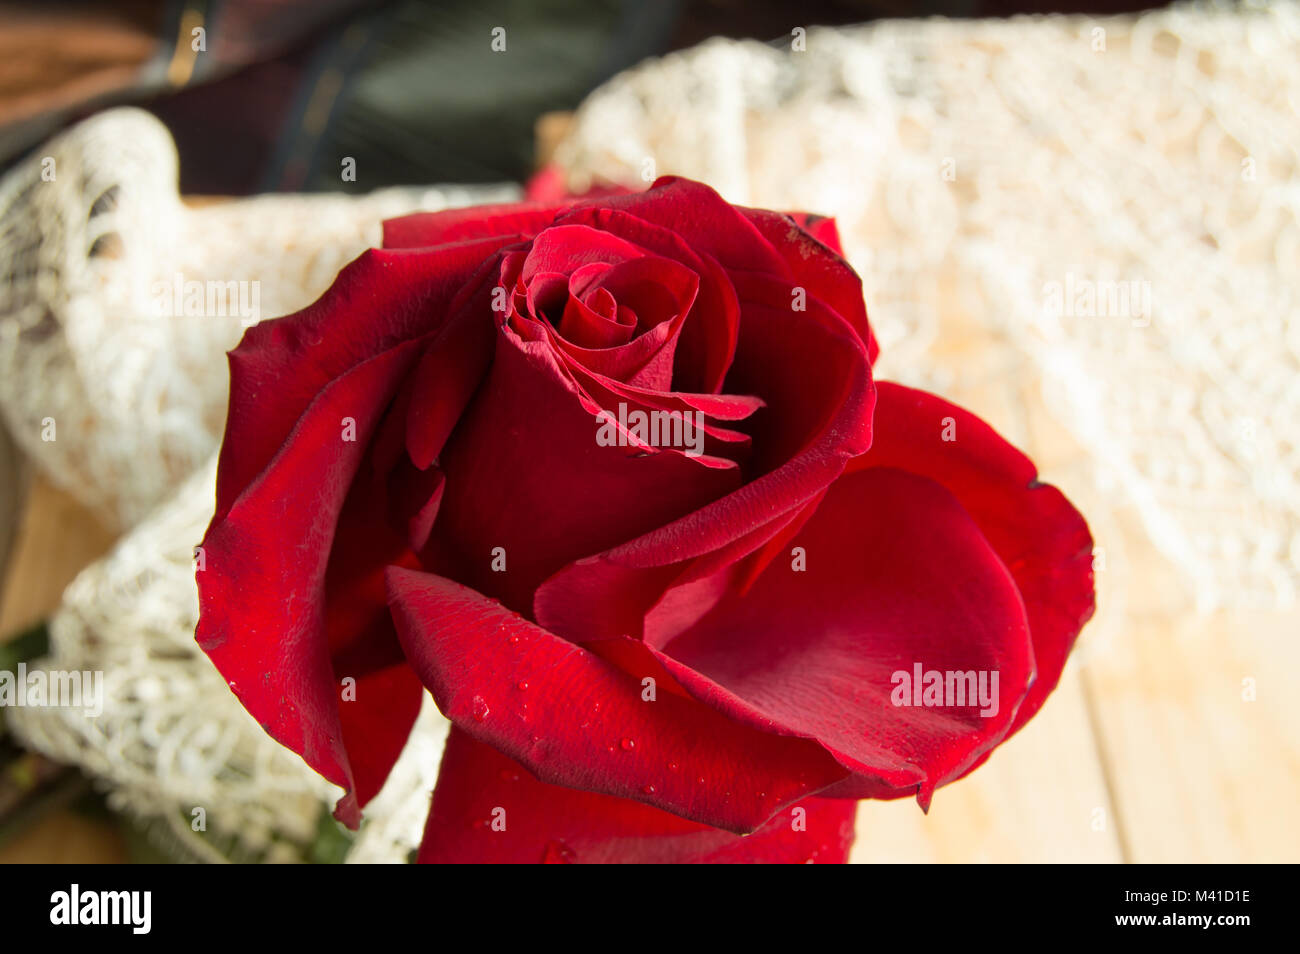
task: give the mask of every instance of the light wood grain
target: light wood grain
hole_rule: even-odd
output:
[[[80,570],[107,552],[114,538],[92,514],[65,492],[57,489],[40,476],[32,482],[11,555],[3,589],[0,593],[0,639],[5,639],[46,618],[58,605],[63,590]]]
[[[0,642],[49,617],[58,606],[63,590],[81,569],[108,551],[113,539],[93,515],[64,492],[57,489],[39,476],[31,480],[0,594]],[[61,809],[40,818],[29,831],[0,848],[0,863],[105,863],[126,861],[124,842],[110,824]]]
[[[857,862],[1117,862],[1123,860],[1120,838],[1112,820],[1113,812],[1091,730],[1077,670],[1071,666],[1053,697],[1036,718],[994,753],[990,760],[967,778],[937,791],[926,816],[912,800],[861,803],[858,813],[857,839],[850,860]]]

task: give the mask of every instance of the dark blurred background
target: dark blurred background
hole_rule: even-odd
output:
[[[0,2],[0,169],[6,168],[51,134],[106,105],[143,105],[168,125],[181,153],[182,193],[240,195],[271,191],[371,190],[385,185],[521,180],[534,168],[534,124],[545,113],[573,109],[597,85],[633,63],[719,35],[788,43],[792,28],[920,16],[977,17],[1054,12],[1114,13],[1157,5],[1121,0],[826,0],[421,0],[117,0],[111,3]],[[353,182],[340,181],[340,157],[352,156],[363,173]],[[493,48],[493,29],[504,28],[504,51]]]

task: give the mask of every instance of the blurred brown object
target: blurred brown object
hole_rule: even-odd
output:
[[[47,816],[33,826],[28,832],[0,850],[0,864],[118,864],[128,862],[127,848],[122,836],[111,826],[68,810],[63,810]]]
[[[163,5],[152,0],[120,0],[114,4],[80,3],[52,6],[48,4],[6,3],[0,9],[0,125],[9,125],[86,104],[129,88],[158,49],[158,33],[163,23]]]
[[[365,0],[141,0],[116,0],[112,4],[80,2],[50,4],[18,0],[0,0],[0,163],[7,162],[67,124],[103,107],[131,100],[138,101],[223,77],[250,65],[270,61],[302,43],[315,32],[368,5]]]

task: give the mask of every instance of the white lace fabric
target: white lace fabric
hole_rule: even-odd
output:
[[[555,155],[576,191],[598,180],[636,183],[648,169],[706,180],[733,202],[835,215],[849,260],[861,273],[882,352],[878,375],[958,398],[972,381],[1002,374],[1038,383],[1048,408],[1087,453],[1088,518],[1106,524],[1094,504],[1114,496],[1136,509],[1151,540],[1179,569],[1198,606],[1290,608],[1300,584],[1300,122],[1300,9],[1282,3],[1233,9],[1187,4],[1134,17],[897,22],[807,31],[805,51],[721,39],[644,64],[613,79],[586,101]],[[171,817],[183,838],[194,805],[247,849],[277,858],[308,836],[330,787],[263,734],[192,642],[196,605],[189,555],[212,510],[212,455],[226,405],[225,351],[239,338],[239,319],[159,319],[148,312],[152,283],[171,278],[260,281],[264,317],[295,310],[321,293],[340,266],[377,239],[380,218],[407,210],[509,198],[515,190],[394,190],[361,198],[281,196],[188,208],[175,196],[175,156],[163,130],[141,113],[115,110],[50,143],[59,178],[41,184],[39,155],[0,183],[0,266],[10,271],[0,294],[0,404],[19,443],[54,479],[129,531],[116,551],[74,582],[52,624],[52,668],[105,670],[109,701],[99,721],[60,709],[13,710],[15,730],[44,752],[88,766],[132,812]],[[353,860],[403,860],[418,842],[446,723],[430,708],[351,852]],[[945,339],[954,312],[986,343],[977,366],[964,360]],[[110,185],[118,188],[110,211],[89,212]],[[116,257],[86,252],[109,231]],[[40,440],[43,419],[57,420],[57,441]]]

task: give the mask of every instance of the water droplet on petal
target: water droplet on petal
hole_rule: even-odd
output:
[[[516,685],[518,690],[525,691],[529,688],[529,684],[527,680],[519,680]]]
[[[675,772],[679,770],[679,766],[677,762],[673,761],[668,763],[669,770]]]
[[[635,747],[635,740],[625,737],[621,740],[620,745],[624,751],[632,751]]]
[[[471,707],[472,714],[475,720],[480,722],[484,721],[490,712],[490,708],[484,699],[477,695],[473,697]]]
[[[541,863],[546,864],[573,864],[576,860],[576,855],[573,850],[559,840],[553,840],[546,843]]]

